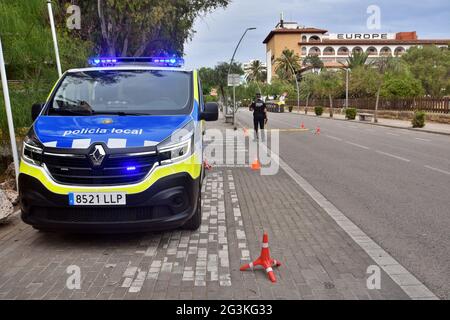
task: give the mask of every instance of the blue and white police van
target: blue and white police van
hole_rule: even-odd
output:
[[[92,58],[93,67],[68,70],[57,82],[45,103],[32,105],[33,124],[24,140],[20,167],[19,186],[21,213],[23,221],[37,229],[47,231],[92,232],[124,232],[169,229],[181,227],[194,230],[201,225],[201,189],[204,172],[202,155],[203,147],[203,121],[215,121],[218,117],[218,105],[214,103],[204,103],[200,81],[197,71],[187,71],[182,68],[183,60],[178,58]]]

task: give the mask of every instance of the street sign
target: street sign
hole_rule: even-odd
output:
[[[240,85],[241,81],[241,76],[238,74],[229,74],[228,77],[228,86],[236,86]]]

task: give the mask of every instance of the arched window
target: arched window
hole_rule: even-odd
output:
[[[320,42],[320,37],[315,35],[313,36],[312,36],[309,38],[309,42]]]
[[[341,55],[345,55],[345,56],[349,55],[349,49],[346,47],[341,47],[338,49],[338,53],[336,54]]]
[[[390,48],[388,47],[383,47],[380,51],[380,56],[391,56],[392,54],[392,52]]]
[[[335,55],[335,51],[333,47],[326,47],[323,52],[323,55]]]
[[[369,47],[366,52],[367,52],[369,56],[377,55],[378,53],[377,49],[374,47]]]
[[[404,52],[405,54],[405,48],[403,47],[397,47],[394,52],[395,56],[401,56]]]
[[[303,35],[305,36],[302,36],[302,42],[307,42],[307,36]]]
[[[353,48],[352,52],[355,53],[362,53],[363,51],[361,47],[356,47],[354,48]]]
[[[321,52],[319,48],[317,47],[312,47],[309,51],[309,55],[313,55],[317,56],[321,55]]]
[[[307,53],[307,48],[306,47],[302,47],[301,49],[301,53],[302,55],[306,55]]]

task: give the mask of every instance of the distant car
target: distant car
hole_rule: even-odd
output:
[[[69,70],[60,78],[45,104],[34,104],[32,112],[33,124],[24,141],[19,177],[20,202],[23,221],[38,229],[80,232],[120,232],[168,229],[180,227],[193,230],[201,225],[201,188],[204,175],[203,162],[202,120],[213,121],[218,119],[218,105],[214,103],[204,103],[198,71],[186,71],[181,68],[182,58],[148,58],[122,58],[92,59],[94,67]]]

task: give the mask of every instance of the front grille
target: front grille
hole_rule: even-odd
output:
[[[89,185],[114,185],[129,184],[138,182],[145,178],[158,159],[156,154],[140,154],[135,155],[121,154],[113,154],[107,155],[103,161],[101,166],[94,166],[87,155],[76,155],[64,156],[44,153],[44,162],[50,173],[55,180],[64,184]]]
[[[60,208],[45,208],[33,207],[32,212],[33,216],[47,221],[83,223],[108,222],[136,222],[168,217],[172,215],[170,208],[166,206],[155,206],[153,207],[147,207],[107,208],[91,208],[85,207],[81,208],[71,207],[62,209]]]

